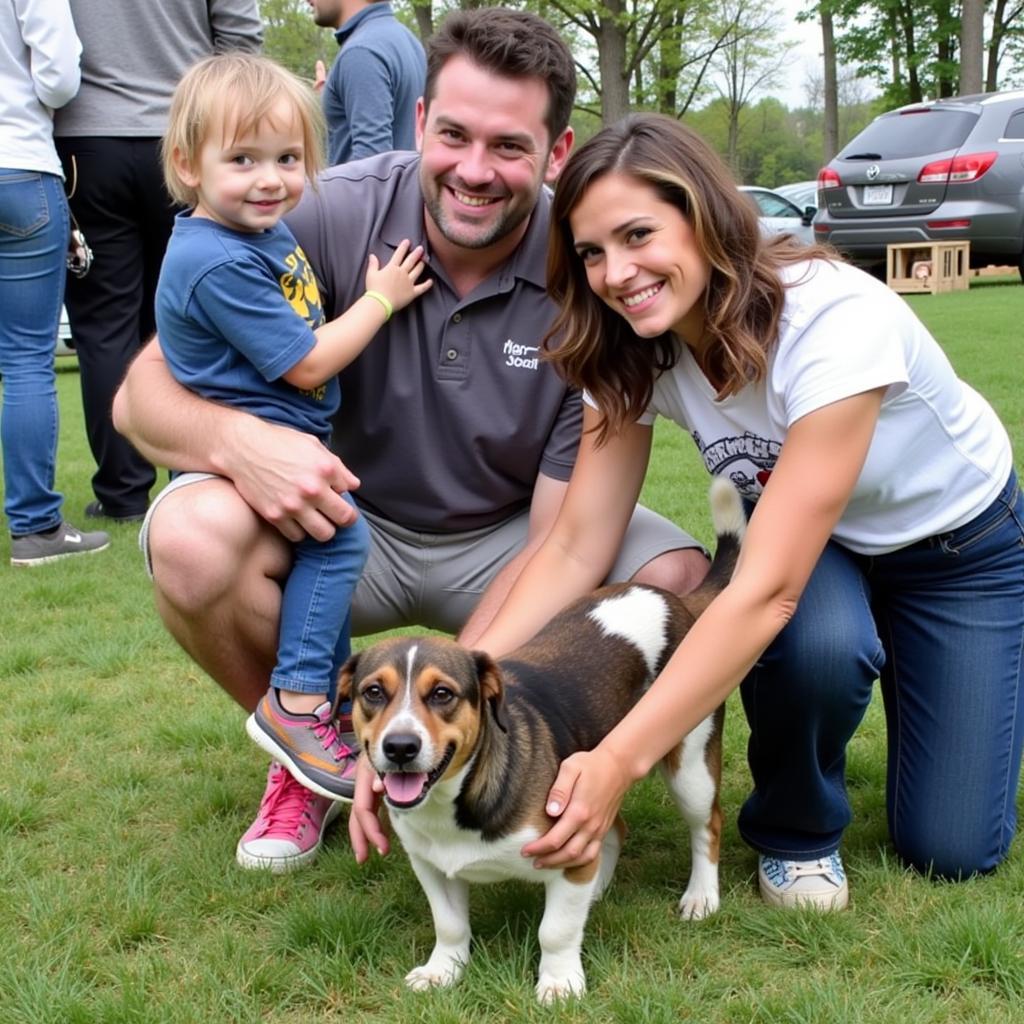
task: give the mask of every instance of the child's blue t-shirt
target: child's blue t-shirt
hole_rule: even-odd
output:
[[[336,376],[311,391],[289,385],[282,377],[315,347],[314,330],[324,319],[319,290],[310,265],[290,230],[281,222],[267,232],[239,233],[207,218],[192,217],[188,212],[178,214],[161,269],[156,298],[156,320],[159,342],[171,372],[180,383],[205,398],[241,408],[262,418],[310,433],[326,442],[330,434],[330,419],[340,405],[340,388]]]

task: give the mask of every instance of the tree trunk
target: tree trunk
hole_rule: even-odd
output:
[[[680,28],[684,14],[683,9],[667,12],[663,20],[661,38],[658,47],[658,65],[659,71],[658,94],[658,111],[674,118],[677,112],[677,84],[682,61],[682,41]]]
[[[607,0],[606,7],[609,15],[600,17],[597,39],[599,72],[601,88],[601,103],[602,125],[609,126],[626,116],[630,111],[629,81],[626,63],[626,30],[617,18],[623,11],[622,0]]]
[[[426,42],[433,33],[432,6],[432,0],[413,0],[413,11],[419,36],[422,42]]]
[[[908,100],[913,103],[920,103],[923,99],[923,95],[918,74],[913,7],[912,2],[903,2],[898,7],[902,35],[904,39],[905,53],[907,60],[908,89]]]
[[[839,149],[838,94],[836,54],[832,12],[827,3],[821,3],[819,7],[819,17],[822,33],[823,55],[823,88],[824,110],[823,143],[823,162],[827,163],[835,156]]]
[[[983,43],[983,23],[985,0],[962,0],[960,39],[960,61],[959,92],[961,96],[982,92]]]
[[[899,89],[903,89],[902,53],[899,43],[899,24],[897,14],[894,9],[890,9],[887,15],[888,26],[890,33],[891,72],[893,85]]]
[[[949,0],[932,0],[932,7],[936,20],[936,53],[937,57],[936,84],[938,96],[943,98],[954,96],[957,84],[952,67],[955,62],[958,42],[959,30],[956,20],[951,14]]]
[[[992,24],[992,33],[988,48],[985,87],[985,91],[994,91],[998,90],[999,68],[1003,54],[1003,48],[1008,24],[1018,17],[1022,13],[1020,4],[1008,16],[1006,10],[1007,4],[1006,0],[997,0],[993,9]]]

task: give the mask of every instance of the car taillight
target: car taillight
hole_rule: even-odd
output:
[[[917,179],[918,183],[957,184],[976,181],[982,177],[993,164],[998,156],[997,152],[984,152],[966,155],[959,155],[954,158],[932,162],[925,166],[919,174]]]
[[[819,190],[841,187],[842,183],[837,172],[828,166],[820,170],[817,177],[817,185]]]

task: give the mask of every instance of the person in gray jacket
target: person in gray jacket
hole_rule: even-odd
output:
[[[82,46],[82,85],[76,98],[56,113],[54,134],[68,184],[71,210],[96,257],[87,277],[68,281],[66,302],[79,364],[87,435],[97,467],[92,483],[96,500],[85,506],[86,517],[116,521],[142,520],[156,470],[112,427],[112,397],[134,355],[154,331],[154,296],[160,266],[176,210],[163,185],[159,148],[174,88],[184,71],[195,61],[216,51],[260,49],[263,31],[256,0],[165,0],[161,3],[140,3],[132,0],[71,0],[71,9]]]

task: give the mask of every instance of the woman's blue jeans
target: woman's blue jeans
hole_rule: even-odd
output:
[[[891,839],[900,857],[915,868],[952,878],[993,870],[1006,856],[1016,828],[1016,799],[1024,734],[1024,501],[1014,473],[1003,491],[987,510],[963,527],[882,556],[864,557],[831,542],[820,559],[794,616],[743,683],[740,691],[751,730],[748,753],[755,789],[740,811],[739,826],[743,838],[758,851],[790,859],[811,859],[835,850],[851,817],[845,782],[845,748],[867,709],[875,678],[880,677],[887,723],[887,813]]]
[[[35,533],[55,527],[61,520],[62,497],[54,488],[58,432],[58,409],[55,384],[54,353],[66,273],[65,260],[69,229],[69,216],[62,181],[57,175],[22,170],[0,169],[0,372],[3,378],[3,400],[0,427],[3,454],[4,508],[12,535]]]

